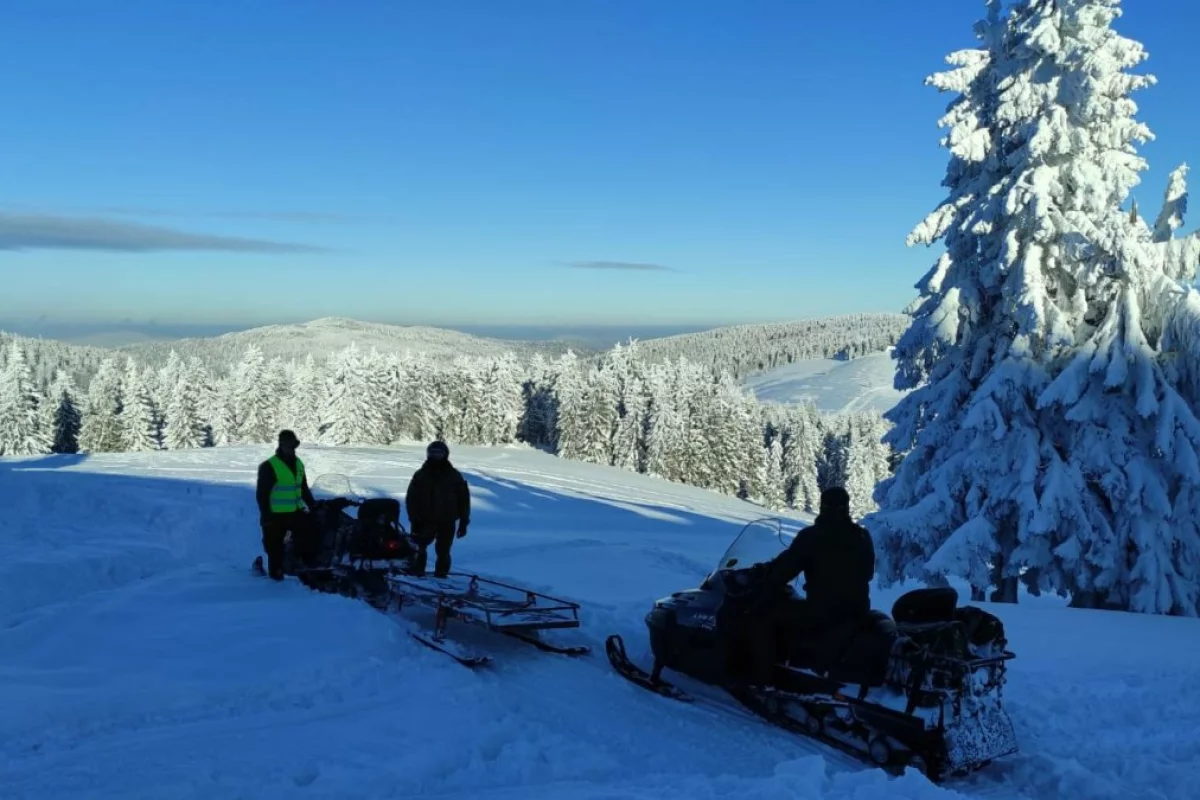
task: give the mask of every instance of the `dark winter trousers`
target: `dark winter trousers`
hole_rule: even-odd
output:
[[[414,563],[414,569],[419,574],[423,574],[427,564],[427,548],[429,544],[434,543],[436,556],[435,569],[435,577],[445,577],[451,569],[451,548],[455,539],[456,525],[454,521],[422,525],[420,529],[414,531],[413,538],[420,547]]]
[[[765,604],[755,613],[748,614],[750,661],[750,682],[762,685],[774,684],[775,665],[787,659],[801,639],[811,639],[818,634],[819,622],[816,608],[804,598],[785,598]],[[818,642],[809,641],[810,647]]]
[[[317,544],[317,527],[312,515],[302,512],[294,512],[285,514],[268,514],[261,520],[263,548],[267,556],[268,573],[272,578],[282,579],[284,572],[286,533],[292,532],[292,548],[294,556],[308,564],[314,558]]]

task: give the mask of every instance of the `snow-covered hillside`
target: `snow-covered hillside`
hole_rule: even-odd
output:
[[[432,357],[479,356],[498,356],[510,352],[522,357],[538,352],[548,356],[558,356],[569,349],[565,343],[504,340],[480,337],[452,330],[423,326],[402,326],[370,323],[341,318],[324,318],[301,324],[267,326],[210,337],[140,343],[119,348],[120,352],[130,354],[143,363],[159,365],[165,363],[172,349],[185,359],[197,357],[207,365],[224,367],[236,362],[250,345],[257,345],[266,357],[302,360],[310,354],[321,360],[352,344],[363,350],[375,348],[384,353],[423,353]]]
[[[872,353],[894,344],[912,321],[907,315],[890,313],[862,313],[807,319],[783,323],[751,324],[716,328],[696,333],[682,334],[646,340],[640,343],[641,352],[652,360],[659,361],[683,358],[741,378],[807,359],[821,359]]]
[[[743,382],[761,402],[791,403],[810,401],[823,413],[833,414],[855,411],[874,410],[882,413],[893,407],[906,393],[893,388],[895,365],[889,350],[873,353],[849,360],[829,359],[815,359],[803,360],[746,378]]]
[[[1003,617],[1016,653],[1006,697],[1023,750],[967,780],[937,788],[915,774],[896,779],[747,716],[676,704],[630,685],[611,671],[601,651],[606,634],[621,633],[635,659],[645,658],[643,616],[655,598],[697,584],[756,508],[734,499],[612,468],[566,461],[520,448],[454,448],[452,458],[468,475],[476,502],[472,529],[454,548],[456,565],[582,601],[584,627],[575,635],[598,652],[574,661],[480,634],[470,641],[497,654],[496,664],[471,672],[407,637],[417,616],[389,619],[360,602],[254,577],[247,567],[260,548],[251,483],[262,448],[241,448],[0,460],[0,798],[467,798],[471,800],[613,798],[1061,798],[1191,798],[1200,758],[1200,620],[1070,610],[1051,598],[988,608]],[[304,449],[310,473],[344,472],[362,491],[401,494],[422,452],[416,446],[392,449]],[[889,609],[896,592],[876,595],[875,606]]]

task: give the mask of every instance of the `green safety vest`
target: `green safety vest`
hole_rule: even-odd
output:
[[[294,475],[283,460],[276,454],[269,461],[275,472],[276,482],[270,493],[270,509],[272,513],[292,513],[302,509],[302,488],[305,473],[303,463],[297,456],[296,463],[296,471]]]

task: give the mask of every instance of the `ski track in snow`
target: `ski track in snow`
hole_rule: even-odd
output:
[[[1067,610],[1055,599],[1024,598],[1020,607],[989,607],[1005,618],[1016,659],[1006,695],[1023,750],[971,777],[939,787],[912,773],[895,779],[837,751],[762,723],[737,705],[681,704],[630,685],[611,670],[602,652],[605,635],[621,633],[633,659],[648,664],[643,617],[655,598],[697,585],[744,523],[766,515],[753,506],[705,491],[517,448],[454,448],[453,456],[473,486],[474,524],[454,550],[455,565],[581,602],[583,626],[553,638],[592,645],[591,655],[571,660],[458,624],[456,639],[495,656],[495,663],[472,672],[410,638],[430,613],[381,614],[358,601],[311,592],[292,580],[278,585],[249,572],[260,547],[252,490],[255,466],[268,452],[252,448],[78,458],[0,459],[0,708],[0,798],[416,797],[497,800],[524,798],[963,798],[1191,798],[1200,772],[1200,627],[1197,621]],[[402,495],[423,448],[409,446],[385,449],[305,448],[309,474],[344,473],[361,492]],[[899,591],[876,592],[875,605],[886,610]],[[680,685],[709,699],[720,696],[680,677]]]

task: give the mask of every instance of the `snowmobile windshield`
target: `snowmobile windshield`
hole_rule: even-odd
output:
[[[338,473],[327,473],[320,476],[309,486],[314,497],[319,500],[326,500],[340,497],[355,500],[361,500],[363,496],[351,483],[346,475]]]
[[[787,548],[794,535],[784,532],[784,520],[769,518],[755,521],[746,525],[724,554],[718,565],[718,570],[743,569],[772,560]]]

